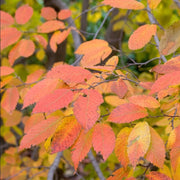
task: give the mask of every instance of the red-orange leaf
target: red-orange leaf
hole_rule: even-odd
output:
[[[94,148],[97,153],[100,152],[103,156],[103,158],[105,161],[112,152],[114,148],[115,144],[115,137],[114,133],[112,129],[109,125],[100,123],[97,123],[93,129],[93,140],[92,138],[93,146]]]
[[[156,80],[151,89],[150,95],[151,94],[153,94],[160,91],[161,90],[168,88],[168,86],[175,85],[176,85],[180,84],[180,71],[176,71],[169,73],[162,76]]]
[[[47,73],[46,77],[49,78],[57,78],[61,79],[69,85],[72,86],[77,85],[75,84],[86,82],[84,81],[90,79],[92,75],[91,74],[88,70],[86,70],[81,67],[76,67],[69,65],[59,65],[54,67],[53,66],[52,70]]]
[[[27,76],[26,83],[32,83],[38,80],[39,80],[39,79],[43,74],[45,70],[44,69],[40,69],[35,71],[34,72]]]
[[[56,11],[52,8],[50,7],[43,7],[41,10],[41,16],[47,20],[51,20],[56,19],[57,15]]]
[[[35,39],[46,49],[47,45],[48,45],[47,41],[43,36],[39,35],[34,35]]]
[[[52,20],[48,21],[44,23],[40,26],[38,28],[38,32],[41,33],[50,33],[60,29],[64,29],[65,27],[64,23],[60,21],[56,20]]]
[[[165,148],[164,143],[160,136],[159,135],[154,129],[150,127],[151,139],[150,147],[149,147],[146,157],[146,159],[155,165],[161,168],[162,168],[165,160]]]
[[[141,3],[135,0],[104,0],[102,3],[106,5],[109,5],[116,8],[129,9],[135,9],[133,10],[143,9],[144,7],[145,6]]]
[[[117,123],[128,123],[138,119],[146,117],[148,114],[146,109],[140,106],[130,103],[125,103],[127,104],[123,104],[115,108],[111,113],[108,119],[109,121]]]
[[[161,1],[162,0],[148,0],[149,7],[152,9],[154,9],[158,6]]]
[[[12,67],[5,66],[1,66],[0,69],[1,76],[5,76],[10,74],[14,72],[14,69],[10,68]]]
[[[135,96],[131,96],[129,99],[129,102],[143,107],[152,108],[157,108],[161,105],[160,104],[154,97],[145,95],[134,95]]]
[[[33,15],[33,11],[32,7],[31,7],[28,5],[24,5],[20,7],[16,10],[15,15],[16,22],[19,24],[24,24],[28,22],[32,16]]]
[[[55,90],[51,93],[45,96],[38,101],[34,109],[33,108],[33,113],[44,112],[51,112],[55,111],[64,107],[67,107],[72,100],[73,98],[73,92],[71,90],[67,89],[59,89]]]
[[[113,176],[110,177],[106,180],[122,180],[127,177],[129,173],[129,169],[119,168],[121,169],[119,169],[114,172],[113,171]]]
[[[1,29],[1,51],[5,48],[13,44],[21,37],[22,33],[15,28],[13,27],[9,27],[7,28]]]
[[[156,171],[152,171],[147,175],[145,176],[149,179],[147,180],[171,180],[171,178],[170,178],[164,174],[161,173]]]
[[[146,153],[150,145],[150,138],[151,138],[149,126],[147,122],[141,122],[137,124],[136,125],[131,132],[128,139],[128,150],[127,148],[128,156],[130,161],[133,166],[134,168],[138,162],[139,158],[144,156]]]
[[[70,17],[72,13],[71,12],[69,9],[65,9],[61,10],[58,14],[58,19],[62,20],[66,19]]]
[[[74,142],[77,138],[80,132],[81,128],[81,126],[73,116],[69,116],[71,117],[66,117],[62,120],[55,133],[53,137],[53,139],[51,145],[52,153],[56,153],[57,152],[62,151],[70,147]]]
[[[3,11],[0,11],[0,20],[1,28],[3,28],[11,25],[14,24],[14,20],[12,16],[8,13]]]
[[[129,49],[134,50],[141,49],[143,47],[151,40],[152,36],[156,34],[156,32],[157,26],[155,25],[151,25],[147,24],[142,26],[140,26],[137,30],[136,29],[130,37],[128,43]]]
[[[101,60],[104,60],[112,51],[113,50],[109,47],[107,42],[103,40],[99,39],[93,39],[95,40],[88,41],[81,44],[78,48],[75,53],[84,55],[82,59],[81,60],[81,65],[87,67],[85,66],[90,66],[95,65],[101,62]]]
[[[54,90],[55,90],[56,87],[58,83],[58,80],[56,79],[45,79],[41,81],[35,85],[29,90],[25,96],[24,100],[23,107],[24,108],[36,102],[46,95],[50,93]]]
[[[16,107],[19,97],[19,93],[17,88],[15,87],[14,87],[7,89],[7,90],[3,95],[2,101],[1,103],[1,107],[5,109],[8,113],[11,113]]]
[[[103,104],[103,99],[101,94],[97,91],[92,89],[86,89],[81,92],[85,93],[85,96],[80,95],[74,104],[74,114],[80,124],[86,129],[90,129],[95,123],[98,119],[100,115],[99,114],[97,111],[98,111],[98,107],[102,102]]]
[[[128,154],[127,153],[128,139],[129,135],[132,130],[132,128],[124,127],[126,128],[124,128],[118,133],[115,146],[115,153],[122,166],[124,166],[125,169],[128,166],[129,162]]]
[[[47,138],[53,134],[56,128],[59,121],[59,117],[51,117],[43,121],[41,121],[30,129],[27,133],[22,139],[20,143],[20,145],[19,149],[21,150],[25,148],[29,148],[32,146],[30,145],[35,145],[39,144],[45,140]]]
[[[82,130],[79,136],[79,137],[76,141],[72,148],[73,152],[72,150],[72,159],[74,164],[74,168],[76,171],[79,163],[79,162],[83,160],[89,151],[92,145],[92,132],[91,130],[87,132],[84,131],[86,130]]]

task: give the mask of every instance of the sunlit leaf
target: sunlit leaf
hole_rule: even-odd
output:
[[[3,28],[11,25],[14,24],[14,19],[9,13],[2,11],[0,11],[0,20],[1,28]]]
[[[152,9],[154,9],[158,6],[161,1],[162,0],[148,0],[149,7]]]
[[[60,12],[58,14],[58,19],[62,20],[66,19],[70,17],[72,13],[71,12],[69,9],[64,9],[60,10]]]
[[[42,36],[40,35],[34,35],[34,37],[46,50],[46,48],[48,44],[47,40]]]
[[[5,76],[10,74],[14,72],[14,69],[10,67],[6,66],[1,66],[0,68],[1,76]]]
[[[56,11],[52,8],[50,7],[43,7],[41,10],[41,16],[47,20],[51,20],[56,19],[57,15]]]
[[[147,180],[171,180],[171,178],[170,178],[164,174],[161,173],[156,171],[152,171],[147,175],[145,176],[149,179]]]

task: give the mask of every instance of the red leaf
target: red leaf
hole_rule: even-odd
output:
[[[127,177],[129,173],[129,169],[119,168],[121,169],[119,169],[114,172],[113,171],[113,176],[110,177],[106,180],[122,180]]]
[[[67,107],[72,100],[73,98],[73,92],[71,90],[67,89],[59,89],[55,90],[51,93],[45,96],[38,101],[34,109],[33,108],[33,113],[44,112],[51,112],[55,111],[64,107]]]
[[[52,20],[48,21],[44,23],[40,26],[38,28],[38,32],[41,33],[50,33],[60,29],[64,29],[65,27],[64,23],[60,21],[56,20]]]
[[[59,121],[59,117],[51,117],[47,119],[39,122],[39,123],[32,127],[22,139],[20,143],[20,145],[19,149],[21,150],[25,148],[29,148],[32,146],[30,145],[35,145],[39,144],[45,140],[47,138],[53,134],[56,128]]]
[[[92,75],[91,74],[88,70],[86,70],[81,67],[76,67],[69,65],[59,65],[54,67],[53,66],[52,70],[47,73],[46,77],[49,78],[57,78],[61,79],[69,85],[72,86],[77,85],[75,84],[86,82],[84,81],[90,79]]]
[[[97,111],[98,111],[98,107],[102,102],[103,104],[103,99],[101,94],[97,91],[92,89],[86,89],[80,92],[85,93],[85,97],[81,95],[78,98],[75,102],[74,105],[74,114],[80,124],[86,129],[90,129],[95,123],[98,119],[100,115],[99,114]]]
[[[0,68],[1,76],[5,76],[10,74],[14,72],[14,69],[10,68],[12,67],[5,66],[1,66]]]
[[[56,19],[57,15],[56,11],[52,8],[50,7],[43,7],[41,10],[41,16],[47,20],[51,20]]]
[[[9,27],[7,28],[1,29],[1,51],[5,48],[13,44],[21,37],[22,33],[15,28],[13,27]]]
[[[40,70],[37,70],[29,75],[27,76],[26,83],[32,83],[38,80],[39,80],[39,78],[43,75],[44,71],[43,69],[38,69]]]
[[[106,5],[109,5],[116,8],[129,9],[135,9],[133,10],[143,9],[144,7],[145,6],[141,3],[137,1],[133,0],[104,0],[102,3]]]
[[[40,100],[41,98],[50,93],[54,90],[55,90],[56,87],[58,83],[58,80],[56,79],[45,79],[41,81],[35,85],[29,90],[25,96],[24,100],[23,107],[24,108]]]
[[[156,80],[151,89],[150,95],[151,94],[153,94],[160,91],[161,90],[168,88],[168,86],[176,85],[180,84],[180,71],[175,71],[170,73],[169,73],[162,76]]]
[[[9,13],[2,11],[0,11],[0,20],[1,28],[3,28],[11,25],[14,24],[14,19]]]
[[[93,140],[92,138],[93,146],[94,148],[97,153],[100,151],[103,156],[103,158],[105,161],[112,152],[114,148],[115,144],[115,136],[113,131],[111,127],[110,126],[106,124],[98,123],[98,125],[97,123],[93,129]]]
[[[108,121],[110,121],[116,123],[128,123],[138,119],[146,117],[148,114],[146,109],[140,106],[130,103],[125,103],[127,104],[123,104],[115,108],[111,113],[108,119]]]
[[[81,128],[80,124],[77,121],[73,116],[69,116],[71,117],[66,117],[62,120],[55,133],[53,137],[53,139],[51,145],[52,153],[54,153],[62,151],[70,147],[74,142],[77,138],[80,132]]]
[[[42,36],[40,35],[34,35],[34,37],[46,50],[46,48],[48,44],[47,40]]]
[[[156,34],[156,32],[157,26],[152,24],[152,25],[147,24],[142,26],[140,26],[137,30],[136,29],[130,37],[128,43],[129,49],[134,50],[141,49],[143,47],[151,40],[152,36]]]
[[[14,87],[7,89],[7,90],[3,95],[1,103],[2,108],[3,108],[9,113],[11,113],[16,107],[19,97],[19,93],[17,88],[15,87]]]
[[[72,150],[72,160],[74,164],[74,168],[76,171],[79,163],[79,162],[83,160],[89,151],[92,145],[92,130],[91,130],[87,132],[84,131],[86,130],[82,130],[79,136],[79,137],[76,141],[72,148],[73,152]]]
[[[69,9],[65,9],[61,10],[58,14],[58,19],[62,20],[66,19],[70,17],[72,13],[71,12]]]
[[[28,5],[24,5],[20,7],[16,10],[15,15],[16,22],[19,24],[24,24],[28,22],[32,16],[33,15],[33,11],[32,7],[31,7]]]
[[[147,175],[145,176],[149,179],[147,180],[171,180],[171,178],[170,178],[164,174],[161,173],[156,171],[152,171]]]

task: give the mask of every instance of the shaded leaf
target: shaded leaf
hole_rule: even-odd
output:
[[[81,44],[78,48],[75,53],[84,55],[82,59],[81,60],[81,65],[87,67],[85,66],[90,66],[95,65],[101,62],[101,60],[104,60],[112,51],[113,50],[109,47],[107,42],[103,40],[99,39],[93,39],[95,40],[88,41]]]
[[[161,1],[162,0],[148,0],[149,7],[152,9],[154,9],[158,6]]]
[[[52,140],[51,147],[52,153],[54,153],[62,151],[68,148],[73,145],[74,142],[77,138],[80,132],[81,128],[80,124],[77,121],[73,116],[69,116],[71,117],[67,117],[63,118],[54,135]]]
[[[119,168],[121,169],[119,169],[112,173],[114,174],[107,179],[108,180],[121,180],[128,176],[128,175],[130,171],[129,169]]]
[[[47,40],[42,36],[40,35],[34,35],[34,37],[46,50],[46,48],[48,44]]]
[[[128,43],[128,45],[129,49],[134,50],[140,49],[142,48],[151,40],[152,36],[156,34],[156,32],[157,26],[152,24],[153,25],[146,24],[141,26],[133,32],[133,33],[130,37]]]
[[[24,24],[28,22],[32,16],[33,15],[33,11],[32,7],[31,7],[28,5],[24,5],[20,7],[16,10],[15,15],[16,22],[19,24]]]
[[[29,148],[33,145],[35,145],[39,144],[45,140],[47,138],[53,134],[57,126],[59,121],[59,117],[51,117],[47,119],[39,122],[39,123],[32,127],[22,139],[20,143],[20,145],[19,149],[21,150],[25,148]]]
[[[140,106],[130,103],[125,103],[127,104],[123,104],[117,107],[111,112],[109,117],[108,120],[109,121],[116,123],[128,123],[138,119],[146,117],[148,114],[146,109]]]
[[[14,69],[10,67],[6,66],[1,66],[0,68],[1,76],[5,76],[10,74],[14,72]]]
[[[58,14],[58,19],[62,20],[66,19],[70,17],[72,13],[71,12],[69,9],[62,9]]]
[[[148,150],[149,146],[150,146],[151,136],[149,126],[147,122],[139,122],[133,129],[130,134],[128,140],[128,150],[127,148],[128,156],[130,161],[133,166],[134,168],[138,162],[139,158],[144,156]]]
[[[81,95],[78,97],[74,104],[74,114],[80,124],[86,129],[90,129],[95,123],[98,119],[100,115],[99,114],[97,111],[98,111],[98,107],[102,102],[103,104],[103,99],[101,94],[97,91],[92,89],[85,89],[82,91],[81,92],[85,94],[85,96]]]
[[[0,11],[0,20],[1,28],[3,28],[11,25],[14,24],[14,19],[9,13],[2,11]]]
[[[152,171],[147,175],[145,176],[149,179],[147,180],[171,180],[171,178],[170,178],[164,174],[161,173],[156,171]]]
[[[56,19],[57,15],[56,11],[52,8],[50,7],[43,7],[41,10],[41,16],[47,20],[51,20]]]
[[[115,0],[117,1],[111,0],[104,0],[102,3],[106,5],[109,5],[116,8],[129,9],[135,9],[133,10],[143,9],[144,7],[145,6],[141,3],[135,0],[130,0],[126,1],[122,0]]]
[[[114,148],[115,144],[115,135],[112,129],[109,125],[101,123],[98,123],[98,125],[97,123],[93,129],[93,137],[92,141],[93,145],[94,148],[97,153],[100,152],[103,156],[103,158],[105,161],[112,152]]]
[[[58,89],[56,90],[55,90],[49,94],[42,97],[36,104],[35,108],[33,109],[33,113],[44,112],[52,112],[62,108],[67,107],[72,100],[73,98],[73,92],[71,90],[67,89]]]
[[[146,89],[150,90],[153,84],[153,82],[140,82],[139,85]]]

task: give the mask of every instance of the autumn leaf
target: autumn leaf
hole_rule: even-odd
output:
[[[95,123],[98,119],[100,115],[99,114],[97,111],[98,111],[98,107],[102,102],[103,104],[103,99],[101,94],[97,91],[92,89],[85,89],[82,91],[81,92],[85,94],[84,96],[82,95],[81,94],[75,102],[74,105],[74,110],[73,108],[74,114],[80,124],[86,129],[90,129]]]
[[[62,119],[61,122],[58,127],[53,137],[51,144],[51,152],[54,153],[62,151],[70,147],[74,142],[77,138],[80,132],[81,128],[80,124],[77,121],[74,116],[70,116]]]
[[[72,13],[71,12],[69,9],[62,9],[58,14],[58,19],[62,20],[66,19],[70,17]]]
[[[77,170],[79,163],[79,162],[83,160],[89,151],[92,146],[92,130],[90,130],[87,132],[84,131],[86,130],[81,130],[80,134],[78,138],[72,148],[72,160],[74,164],[74,169]]]
[[[179,166],[180,162],[180,143],[176,143],[178,144],[174,144],[170,152],[170,159],[172,168],[176,175],[176,171],[178,171],[180,167],[179,168],[180,164]],[[178,140],[179,142],[179,139]]]
[[[158,8],[157,7],[161,1],[162,0],[148,0],[149,7],[152,9]]]
[[[130,0],[126,1],[122,0],[115,0],[117,1],[111,0],[104,0],[102,3],[106,5],[109,5],[116,8],[128,9],[132,9],[137,10],[145,8],[143,7],[145,6],[141,3],[135,0]]]
[[[149,126],[147,122],[139,122],[133,129],[130,134],[128,140],[128,148],[127,150],[129,159],[131,164],[132,164],[134,168],[138,162],[139,158],[144,156],[148,150],[149,146],[150,146],[151,136]]]
[[[107,103],[111,105],[116,107],[122,104],[126,104],[127,102],[127,100],[125,99],[120,99],[118,96],[114,95],[109,95],[111,96],[107,96],[104,98]]]
[[[39,26],[37,31],[40,33],[49,33],[53,32],[57,30],[64,29],[65,27],[64,23],[60,21],[56,20],[52,20],[45,22],[41,25]]]
[[[140,106],[130,103],[125,103],[127,104],[123,104],[117,107],[111,112],[109,116],[108,121],[116,123],[126,123],[131,122],[138,119],[146,117],[148,114],[146,109]]]
[[[46,50],[46,48],[48,44],[47,40],[42,36],[40,35],[34,35],[34,37]]]
[[[112,129],[109,125],[101,123],[98,123],[98,125],[97,123],[93,129],[93,137],[92,141],[93,145],[94,148],[97,153],[100,152],[102,155],[105,161],[112,152],[114,148],[115,144],[115,137],[114,133]]]
[[[0,68],[1,76],[5,76],[10,74],[14,72],[14,69],[10,67],[6,66],[1,66]]]
[[[38,80],[39,80],[39,79],[43,74],[45,70],[44,69],[41,69],[37,70],[34,72],[27,76],[26,83],[32,83]]]
[[[121,168],[120,168],[114,172],[113,173],[112,175],[114,176],[110,176],[107,180],[121,180],[128,176],[128,175],[130,171],[127,167],[127,169]]]
[[[2,11],[0,11],[0,20],[1,28],[7,27],[13,24],[14,24],[14,19],[9,13]]]
[[[171,180],[171,178],[170,178],[164,174],[161,173],[156,171],[152,171],[147,175],[145,176],[149,179],[147,180]]]
[[[122,166],[125,168],[127,168],[127,167],[129,163],[129,158],[127,153],[128,139],[129,135],[132,130],[132,128],[125,127],[124,129],[123,127],[122,131],[121,129],[117,136],[116,140],[115,149],[115,153]]]
[[[155,36],[157,27],[156,25],[151,25],[147,24],[142,26],[141,26],[133,32],[133,33],[130,37],[128,43],[128,45],[129,49],[134,50],[140,49],[144,47],[151,39],[154,34]]]
[[[81,44],[75,52],[77,54],[79,54],[84,55],[82,59],[81,60],[81,65],[85,67],[88,66],[92,66],[97,64],[101,62],[101,60],[104,60],[112,51],[113,50],[109,47],[107,42],[103,40],[99,39],[93,39],[95,40],[88,41]]]
[[[19,93],[17,88],[15,87],[11,87],[13,88],[8,88],[3,95],[1,103],[1,107],[5,109],[8,113],[12,113],[13,110],[15,110],[17,103],[19,99]]]
[[[33,15],[33,11],[32,7],[31,7],[28,5],[24,5],[20,7],[16,10],[15,15],[15,19],[18,24],[22,24],[22,25],[28,22],[32,16]]]
[[[47,20],[51,20],[56,19],[57,15],[56,11],[52,8],[50,7],[43,7],[41,10],[41,16]]]
[[[154,129],[150,127],[151,141],[150,146],[148,150],[145,158],[153,164],[158,167],[162,168],[164,164],[165,158],[165,148],[164,143],[160,136],[159,135]]]
[[[59,121],[59,117],[58,116],[54,117],[56,116],[52,117],[51,117],[43,121],[41,121],[30,129],[27,133],[22,139],[20,143],[20,145],[19,149],[22,150],[25,148],[29,148],[34,145],[40,144],[42,142],[47,138],[53,134],[56,128]]]

